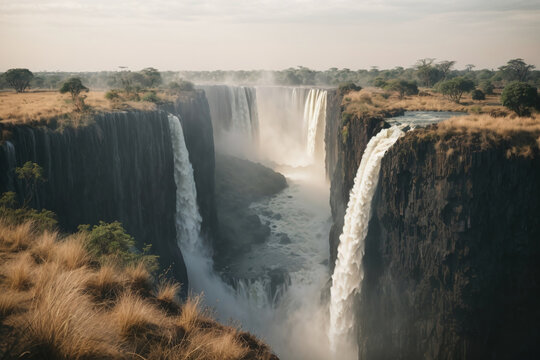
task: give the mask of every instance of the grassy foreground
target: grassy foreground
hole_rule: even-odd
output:
[[[266,345],[250,334],[215,322],[199,307],[199,298],[191,298],[181,305],[176,298],[178,284],[170,282],[155,283],[143,263],[122,267],[113,263],[101,264],[86,251],[84,232],[65,236],[55,232],[39,229],[30,220],[17,225],[0,218],[0,359],[213,359],[277,359]]]

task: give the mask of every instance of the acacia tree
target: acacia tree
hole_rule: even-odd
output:
[[[442,61],[436,65],[437,68],[440,72],[443,80],[447,80],[446,79],[453,66],[455,65],[456,61]]]
[[[399,79],[395,79],[388,82],[383,88],[390,91],[397,91],[400,99],[403,99],[405,95],[414,95],[418,94],[418,89],[416,83],[405,80]]]
[[[526,116],[530,115],[532,107],[538,106],[539,98],[536,88],[524,82],[513,82],[505,87],[501,95],[501,99],[502,105],[514,111],[519,116]]]
[[[506,65],[499,67],[499,69],[503,74],[504,77],[509,81],[514,81],[525,82],[528,80],[530,73],[535,67],[535,66],[531,64],[527,64],[520,58],[516,58],[518,59],[513,59],[508,61]]]
[[[4,75],[6,82],[18,93],[24,92],[29,85],[33,77],[33,73],[30,70],[21,68],[17,68],[15,69],[9,69]]]
[[[432,58],[426,58],[418,60],[415,66],[417,71],[417,75],[420,81],[423,85],[427,87],[431,87],[437,80],[439,73],[438,69],[432,65],[436,59]]]
[[[79,78],[70,78],[65,82],[60,89],[60,93],[64,94],[70,92],[73,102],[75,106],[78,111],[83,111],[85,107],[84,100],[87,97],[81,95],[81,92],[87,92],[90,90],[85,86],[84,86]]]
[[[456,77],[456,78],[442,82],[439,86],[439,90],[442,94],[446,96],[456,103],[459,103],[461,98],[463,94],[470,91],[474,89],[474,84],[471,80],[461,77]]]
[[[157,69],[150,67],[142,70],[141,69],[141,73],[143,76],[145,85],[151,88],[155,87],[161,84],[162,80],[161,75]]]

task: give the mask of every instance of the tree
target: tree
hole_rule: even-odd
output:
[[[447,80],[446,79],[453,66],[455,65],[456,61],[441,61],[440,63],[436,65],[436,66],[440,72],[443,80]]]
[[[536,88],[526,83],[517,81],[511,83],[505,87],[502,93],[501,98],[502,105],[515,112],[519,116],[527,116],[531,114],[531,109],[538,105],[539,100],[537,90]]]
[[[18,178],[24,182],[26,189],[26,196],[24,202],[23,207],[26,207],[31,201],[35,192],[36,192],[38,183],[44,182],[43,172],[43,168],[36,163],[28,161],[21,167],[17,167],[15,170]]]
[[[362,87],[357,85],[353,82],[347,82],[345,83],[341,83],[338,87],[338,93],[342,96],[343,96],[352,91],[358,91],[362,90]]]
[[[513,81],[526,82],[530,76],[530,72],[536,67],[533,65],[527,64],[520,58],[516,58],[518,59],[513,59],[508,61],[506,65],[499,67],[499,69],[503,74],[504,78],[509,81]]]
[[[406,80],[399,79],[395,79],[388,82],[383,88],[390,91],[397,91],[400,99],[402,99],[406,95],[414,95],[418,94],[418,88],[415,82],[411,82]]]
[[[140,73],[142,74],[144,81],[144,85],[151,88],[155,87],[161,84],[162,82],[162,78],[160,72],[156,69],[151,67],[143,69]]]
[[[494,90],[494,87],[493,83],[489,80],[485,80],[480,83],[480,87],[483,92],[488,95],[492,95]]]
[[[465,67],[467,72],[471,72],[473,68],[477,67],[473,64],[467,64]]]
[[[3,75],[10,87],[14,88],[17,93],[24,92],[27,87],[29,86],[31,81],[33,77],[33,73],[27,69],[19,68],[14,69],[10,69]]]
[[[435,83],[436,83],[440,75],[439,70],[432,65],[435,60],[434,58],[426,58],[418,60],[415,66],[417,70],[417,75],[422,85],[427,87],[431,87]]]
[[[453,102],[459,103],[462,96],[465,92],[468,92],[474,89],[474,84],[472,80],[466,79],[462,77],[456,77],[456,78],[442,82],[439,86],[439,91],[444,95],[450,98]]]
[[[471,95],[473,100],[485,100],[485,95],[483,91],[479,89],[474,89],[476,90],[473,90]]]
[[[87,96],[81,96],[80,93],[84,91],[84,92],[88,92],[90,90],[85,86],[84,86],[79,78],[70,78],[65,82],[60,89],[60,93],[64,94],[70,92],[73,102],[75,106],[78,111],[83,111],[85,107],[84,100]]]

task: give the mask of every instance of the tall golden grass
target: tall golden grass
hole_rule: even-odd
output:
[[[177,295],[179,285],[170,281],[155,283],[143,264],[122,268],[114,264],[99,265],[85,250],[84,239],[81,234],[64,236],[56,232],[38,231],[32,223],[9,226],[0,220],[0,315],[0,337],[0,357],[11,359],[19,358],[30,359],[164,359],[186,360],[191,359],[277,359],[266,345],[249,334],[215,322],[200,305],[200,298],[190,298],[183,303],[178,302]]]
[[[74,117],[80,117],[80,114],[74,113],[74,107],[69,94],[63,95],[56,91],[38,91],[34,92],[17,93],[13,92],[0,92],[0,122],[30,123],[31,122],[46,122],[51,119],[67,116]],[[117,105],[105,99],[105,92],[101,91],[91,91],[86,94],[85,104],[89,106],[95,111],[114,111]],[[147,102],[139,102],[129,101],[122,104],[129,108],[143,110],[150,110],[155,109],[155,104]]]

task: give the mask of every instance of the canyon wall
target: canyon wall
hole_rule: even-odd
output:
[[[30,161],[38,163],[44,170],[45,182],[39,185],[30,205],[39,209],[44,208],[56,212],[61,230],[76,231],[79,224],[97,224],[100,220],[108,222],[120,221],[128,233],[134,237],[138,245],[152,244],[153,252],[160,256],[161,269],[169,269],[169,274],[183,284],[182,295],[186,295],[188,281],[184,261],[177,244],[175,225],[175,202],[176,186],[174,180],[173,154],[167,112],[180,116],[197,187],[198,203],[203,220],[202,229],[205,238],[211,240],[217,231],[217,223],[214,193],[214,155],[212,126],[207,102],[202,92],[194,92],[179,96],[175,103],[161,106],[162,110],[148,111],[128,111],[99,114],[95,115],[88,125],[76,127],[69,126],[56,130],[43,126],[1,125],[3,143],[0,149],[0,192],[15,191],[21,201],[27,195],[25,185],[16,178],[14,168]]]
[[[363,262],[365,275],[356,304],[359,359],[476,359],[537,358],[540,354],[538,350],[540,311],[535,301],[540,294],[540,267],[537,260],[540,254],[540,155],[534,139],[525,134],[506,138],[490,132],[441,134],[434,128],[409,132],[393,146],[383,158],[379,186],[375,196]],[[330,236],[331,262],[335,261],[345,210],[355,174],[368,141],[382,128],[388,125],[380,118],[342,115],[341,141],[338,145],[337,162],[332,178],[331,204],[334,223]],[[516,148],[526,143],[532,144],[532,150],[517,155]]]

